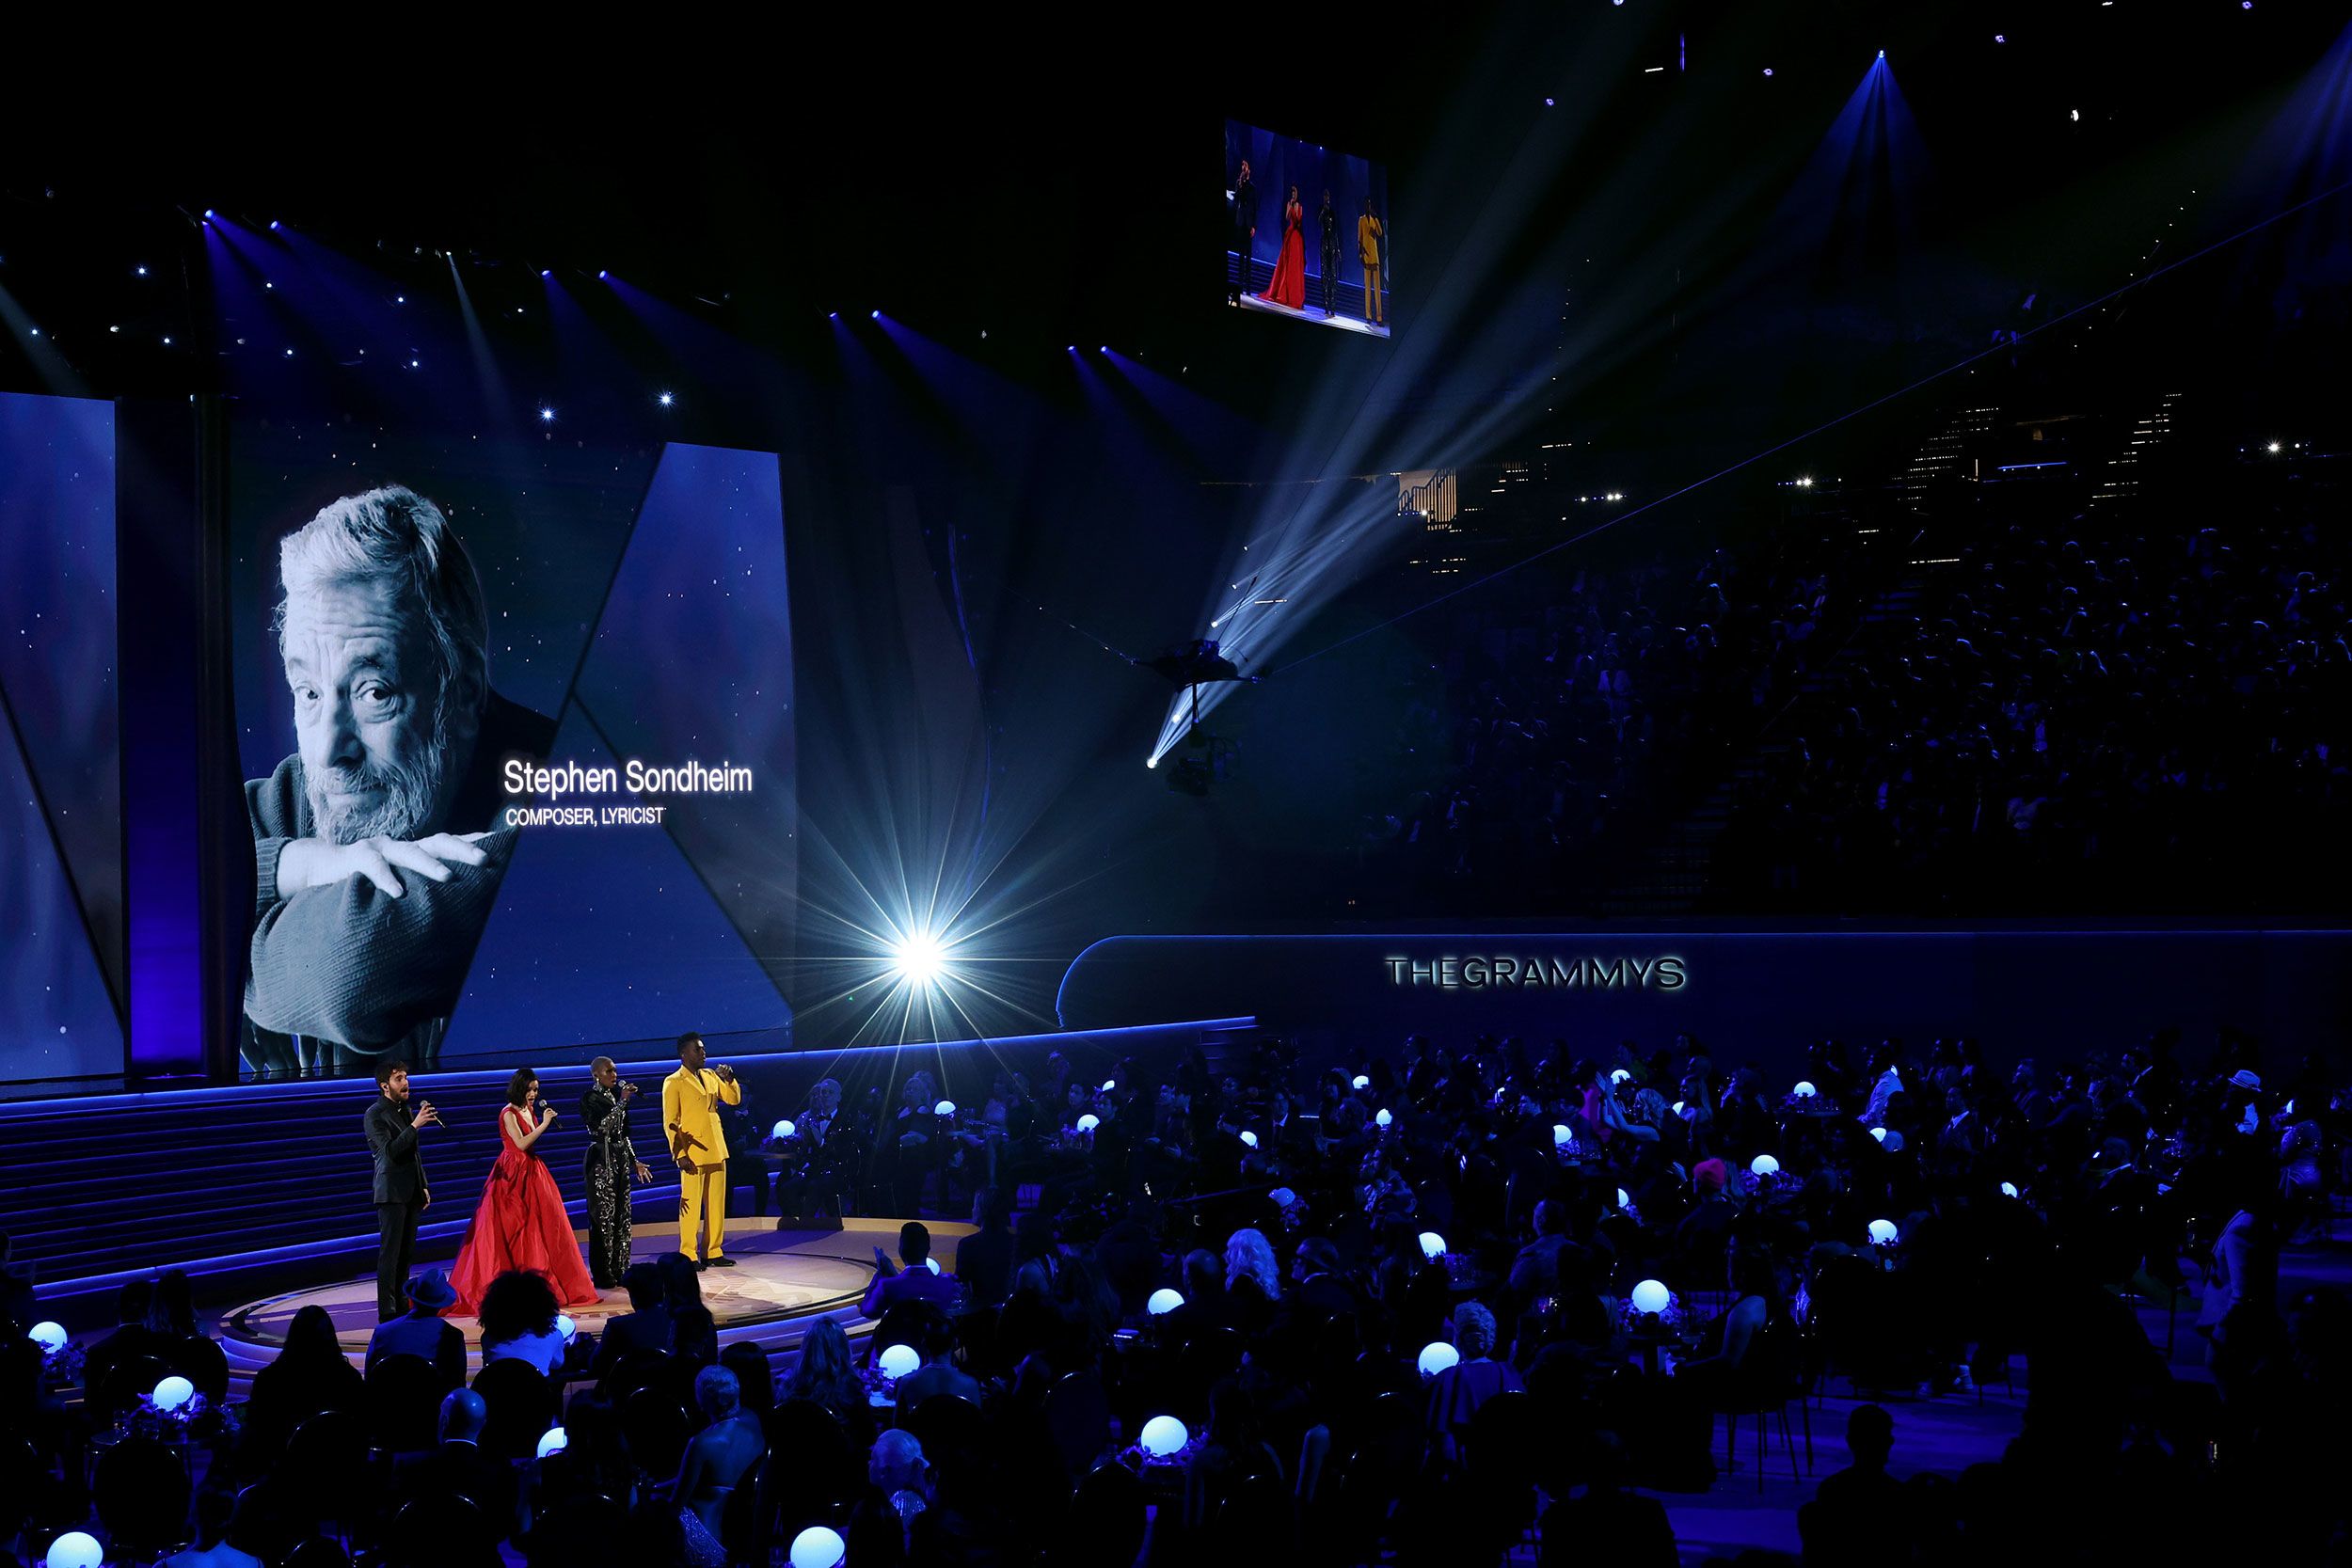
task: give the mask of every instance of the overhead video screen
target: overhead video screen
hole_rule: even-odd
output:
[[[1390,233],[1386,167],[1369,160],[1230,119],[1225,122],[1224,195],[1226,214],[1225,285],[1227,302],[1234,307],[1381,338],[1390,336],[1395,305],[1390,281]]]
[[[790,946],[797,849],[791,644],[780,474],[773,454],[658,442],[623,450],[559,441],[409,435],[347,421],[250,420],[232,429],[231,537],[236,711],[256,888],[243,983],[245,1067],[253,1072],[360,1071],[387,1053],[421,1066],[576,1059],[585,1048],[667,1039],[689,1028],[788,1040],[783,966]]]

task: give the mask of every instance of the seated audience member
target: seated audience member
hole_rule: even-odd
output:
[[[208,1485],[197,1493],[194,1502],[196,1529],[194,1545],[162,1560],[157,1568],[262,1568],[262,1560],[236,1546],[230,1538],[238,1505],[235,1494]]]
[[[1543,1544],[1539,1568],[1587,1562],[1607,1563],[1612,1568],[1674,1568],[1679,1560],[1674,1533],[1666,1510],[1658,1499],[1625,1489],[1627,1455],[1617,1435],[1604,1430],[1595,1434],[1587,1486],[1581,1496],[1555,1500],[1544,1513],[1538,1533]]]
[[[94,1396],[104,1389],[113,1369],[123,1361],[145,1355],[161,1355],[161,1340],[147,1325],[152,1304],[155,1283],[147,1277],[127,1281],[119,1290],[117,1299],[117,1328],[88,1347],[85,1357],[84,1386]]]
[[[838,1323],[829,1318],[817,1320],[801,1340],[799,1358],[782,1391],[784,1400],[811,1400],[853,1432],[869,1420],[866,1390],[857,1372],[847,1335]]]
[[[513,1270],[499,1274],[485,1291],[479,1317],[484,1365],[509,1358],[526,1361],[546,1375],[552,1375],[564,1365],[568,1346],[557,1322],[560,1304],[547,1277],[533,1271]]]
[[[1910,1553],[1903,1486],[1888,1475],[1886,1466],[1891,1453],[1893,1424],[1888,1412],[1874,1403],[1856,1407],[1848,1418],[1847,1434],[1853,1464],[1821,1481],[1814,1499],[1800,1510],[1799,1521],[1807,1563],[1865,1565],[1907,1560]]]
[[[410,1279],[405,1290],[410,1309],[405,1314],[381,1323],[373,1333],[365,1359],[368,1370],[386,1356],[397,1354],[414,1354],[433,1365],[448,1386],[456,1387],[466,1382],[467,1357],[464,1337],[455,1325],[441,1315],[458,1300],[445,1272],[437,1270],[424,1272]]]
[[[609,1319],[599,1336],[594,1369],[601,1376],[632,1354],[643,1352],[669,1353],[673,1348],[673,1327],[667,1307],[661,1269],[652,1262],[632,1263],[624,1273],[623,1283],[632,1310]]]
[[[150,1354],[159,1356],[176,1372],[188,1379],[210,1404],[218,1405],[227,1398],[228,1370],[225,1353],[215,1338],[201,1330],[197,1320],[189,1277],[183,1270],[167,1270],[157,1278],[148,1319]]]
[[[715,1321],[701,1297],[700,1275],[693,1261],[680,1253],[666,1254],[660,1262],[667,1310],[672,1326],[673,1353],[689,1361],[706,1366],[717,1363],[719,1349]]]
[[[921,1367],[898,1380],[893,1394],[902,1412],[915,1411],[924,1400],[937,1394],[952,1394],[978,1403],[983,1396],[979,1383],[956,1366],[952,1358],[957,1343],[955,1326],[946,1314],[926,1304],[918,1304],[908,1311],[915,1334],[911,1342],[923,1358]]]
[[[340,1344],[331,1318],[324,1307],[312,1303],[298,1309],[289,1326],[284,1345],[277,1356],[254,1376],[240,1440],[250,1461],[265,1465],[281,1450],[287,1439],[303,1421],[324,1410],[363,1410],[366,1391],[363,1375],[350,1364]]]
[[[999,1189],[989,1189],[982,1192],[977,1203],[978,1231],[959,1243],[956,1255],[956,1277],[968,1292],[974,1307],[993,1307],[1003,1302],[1011,1290],[1015,1242],[1010,1228],[1011,1202]]]
[[[436,1449],[396,1460],[391,1482],[397,1502],[457,1494],[477,1505],[494,1537],[502,1538],[516,1528],[518,1499],[516,1473],[507,1462],[485,1451],[480,1439],[487,1419],[487,1408],[481,1397],[469,1388],[459,1388],[443,1397],[439,1414],[439,1439]]]
[[[1462,1358],[1431,1380],[1426,1402],[1424,1427],[1433,1449],[1451,1463],[1459,1459],[1459,1445],[1480,1405],[1498,1392],[1522,1390],[1524,1386],[1517,1370],[1506,1362],[1492,1360],[1498,1328],[1492,1313],[1474,1301],[1457,1305],[1453,1317],[1454,1348]]]
[[[868,1487],[854,1506],[846,1537],[847,1560],[866,1568],[894,1568],[918,1560],[914,1542],[919,1520],[930,1506],[930,1468],[919,1441],[907,1432],[894,1429],[881,1433],[871,1447],[867,1472]]]
[[[927,1227],[912,1220],[901,1227],[898,1248],[903,1266],[894,1265],[880,1246],[873,1248],[878,1274],[860,1305],[863,1317],[879,1319],[893,1307],[909,1302],[926,1302],[948,1311],[961,1304],[957,1282],[930,1266],[930,1236]]]
[[[706,1367],[696,1375],[694,1388],[697,1404],[707,1425],[689,1441],[671,1492],[689,1537],[690,1550],[697,1559],[708,1555],[707,1544],[722,1542],[724,1512],[737,1488],[748,1485],[765,1451],[765,1435],[758,1420],[740,1408],[740,1387],[734,1373],[722,1367]]]

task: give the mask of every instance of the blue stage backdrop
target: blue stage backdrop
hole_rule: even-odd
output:
[[[116,652],[116,486],[114,413],[108,403],[0,392],[0,1081],[115,1075],[124,1065],[125,928]]]
[[[1224,244],[1229,294],[1239,288],[1246,301],[1262,309],[1265,293],[1301,320],[1386,334],[1393,314],[1390,283],[1388,181],[1383,165],[1229,119],[1225,123],[1223,182],[1228,230]],[[1302,210],[1296,285],[1283,268],[1285,210],[1294,185]],[[1329,197],[1331,241],[1327,251],[1322,211]],[[1246,187],[1239,179],[1246,161],[1250,178]]]
[[[797,853],[790,629],[780,479],[773,454],[669,444],[620,451],[575,442],[431,437],[322,420],[310,426],[256,420],[233,430],[231,521],[238,735],[255,855],[255,918],[244,977],[246,1068],[268,1074],[316,1062],[352,1071],[389,1053],[423,1066],[576,1059],[593,1047],[670,1038],[685,1029],[757,1033],[771,1050],[790,1040],[786,966],[791,957]],[[443,659],[431,618],[343,606],[313,590],[287,594],[280,544],[316,517],[349,515],[403,542],[433,528],[413,499],[363,497],[397,485],[432,504],[479,577],[490,698],[471,742],[435,724]],[[445,879],[394,863],[395,898],[361,868],[365,844],[413,844]],[[291,871],[286,843],[308,837],[310,859]],[[321,836],[361,847],[319,857]]]

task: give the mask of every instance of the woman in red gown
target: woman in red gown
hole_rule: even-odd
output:
[[[1303,309],[1306,296],[1304,264],[1303,221],[1304,212],[1295,184],[1291,187],[1283,210],[1284,229],[1276,266],[1268,285],[1259,297],[1295,309]]]
[[[500,1115],[501,1147],[450,1279],[459,1298],[452,1313],[475,1314],[491,1281],[501,1273],[521,1268],[545,1275],[563,1306],[594,1306],[600,1299],[587,1269],[554,1178],[533,1148],[558,1114],[538,1104],[538,1079],[530,1069],[522,1069],[510,1081],[507,1105]]]

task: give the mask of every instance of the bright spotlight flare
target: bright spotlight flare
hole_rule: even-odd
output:
[[[903,937],[892,944],[891,955],[893,972],[912,989],[918,990],[927,990],[938,983],[946,973],[946,950],[936,935],[929,931],[917,930]]]

